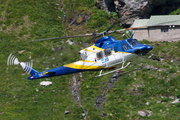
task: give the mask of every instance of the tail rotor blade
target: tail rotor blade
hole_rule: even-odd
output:
[[[10,54],[7,61],[7,65],[9,66],[9,61],[11,54]]]
[[[26,65],[32,68],[33,66],[33,60],[32,60],[28,62],[26,62]]]
[[[20,62],[18,60],[14,55],[11,54],[13,53],[11,53],[8,58],[7,63],[8,67],[10,65],[19,65]]]
[[[32,69],[26,65],[24,69],[26,72],[30,74],[30,73]]]

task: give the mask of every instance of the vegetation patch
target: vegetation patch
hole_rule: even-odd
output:
[[[135,71],[131,73],[121,76],[119,80],[115,82],[113,88],[107,91],[106,100],[103,111],[105,117],[103,118],[100,110],[95,107],[95,101],[102,91],[102,89],[107,87],[106,83],[109,81],[111,75],[104,76],[100,78],[93,77],[100,73],[91,71],[82,73],[81,82],[79,90],[79,93],[82,106],[75,102],[72,95],[71,87],[73,83],[72,79],[72,75],[59,76],[45,79],[40,79],[30,82],[26,79],[29,75],[22,70],[19,66],[7,66],[7,59],[10,53],[12,53],[21,61],[27,61],[34,60],[34,64],[33,68],[39,71],[43,71],[47,69],[53,68],[79,60],[80,58],[78,51],[90,45],[95,40],[90,37],[78,38],[60,39],[51,41],[35,42],[31,42],[32,40],[52,37],[56,37],[87,33],[100,32],[108,29],[111,25],[111,23],[117,21],[117,13],[111,13],[109,14],[102,10],[97,9],[93,4],[97,1],[85,0],[63,0],[59,1],[53,0],[33,0],[29,1],[19,0],[14,1],[12,0],[0,0],[0,49],[1,78],[0,91],[0,119],[7,119],[71,119],[76,120],[83,119],[84,110],[87,110],[86,117],[88,119],[173,119],[179,119],[179,103],[175,104],[170,103],[180,97],[179,91],[180,89],[180,67],[179,63],[180,57],[180,42],[165,43],[156,42],[156,43],[145,40],[139,42],[153,46],[153,50],[147,55],[132,61],[129,67],[121,71],[126,72],[139,67],[139,65],[147,63],[149,67],[146,67],[139,71]],[[72,8],[78,14],[76,15],[82,14],[82,16],[78,17],[76,22],[82,21],[83,15],[87,15],[90,17],[85,23],[81,23],[77,25],[69,25],[71,24],[67,21],[72,18]],[[149,117],[141,117],[138,113],[139,110],[146,111],[152,111],[152,115]],[[54,83],[51,86],[45,87],[39,85],[41,81],[47,81]],[[112,36],[118,40],[124,39],[127,37],[114,33]],[[112,30],[123,28],[117,24]],[[68,40],[73,41],[73,45],[68,44]],[[65,111],[69,111],[69,113],[65,115]]]

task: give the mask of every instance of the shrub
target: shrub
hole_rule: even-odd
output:
[[[110,17],[116,19],[114,20],[118,20],[118,14],[115,12],[111,12],[110,15]]]
[[[88,21],[86,25],[87,27],[91,28],[95,28],[100,27],[104,25],[107,25],[108,21],[110,17],[109,16],[107,12],[106,14],[106,12],[102,10],[99,10],[95,13],[94,13]],[[96,11],[95,7],[93,11]]]
[[[164,98],[162,98],[161,102],[167,102],[171,99],[167,97],[166,97]]]
[[[169,14],[170,15],[179,15],[180,13],[180,9],[178,9],[174,11]]]
[[[176,69],[175,68],[171,68],[170,70],[169,68],[169,73],[175,73],[176,71]]]

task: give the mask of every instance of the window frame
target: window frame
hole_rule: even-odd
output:
[[[165,33],[169,32],[169,28],[161,28],[161,33]]]

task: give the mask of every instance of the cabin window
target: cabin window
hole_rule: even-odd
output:
[[[161,28],[161,32],[168,32],[168,28]]]
[[[104,56],[103,51],[99,51],[101,52],[96,53],[98,59],[102,59]]]
[[[126,44],[128,43],[122,43],[123,52],[124,51],[126,51],[127,50],[131,48]]]
[[[107,48],[109,49],[105,49],[104,52],[105,56],[107,56],[111,55],[111,48]]]
[[[118,52],[117,46],[115,46],[114,49],[115,52]]]

